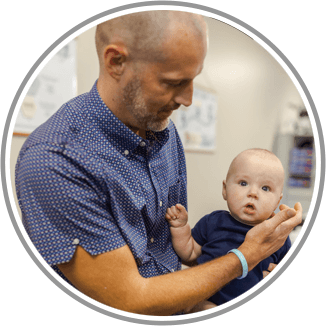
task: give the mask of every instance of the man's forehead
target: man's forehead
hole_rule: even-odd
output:
[[[206,54],[206,45],[205,40],[202,42],[196,37],[192,35],[188,38],[183,38],[179,35],[174,35],[174,37],[168,39],[161,45],[160,49],[163,55],[162,59],[155,62],[150,62],[146,69],[156,73],[158,78],[164,80],[174,80],[178,81],[185,80],[193,80],[196,76],[200,74],[203,69],[204,61]]]
[[[203,63],[197,67],[198,68],[193,70],[195,71],[185,71],[182,69],[175,69],[172,67],[168,65],[164,68],[160,69],[158,73],[158,77],[163,80],[171,81],[192,80],[203,71]],[[164,67],[164,66],[165,65],[161,66]]]

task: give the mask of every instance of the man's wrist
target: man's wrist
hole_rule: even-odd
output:
[[[243,255],[247,262],[248,266],[248,271],[252,270],[257,264],[261,261],[257,254],[257,250],[252,250],[254,249],[250,247],[243,243],[238,249]]]
[[[233,250],[228,251],[228,253],[232,253],[236,255],[240,261],[242,266],[242,275],[237,279],[242,279],[246,277],[248,274],[248,265],[246,260],[244,256],[240,250],[236,249],[231,249]]]

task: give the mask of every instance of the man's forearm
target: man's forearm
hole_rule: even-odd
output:
[[[134,308],[136,313],[155,315],[170,315],[181,311],[200,302],[201,301],[207,299],[235,278],[242,274],[242,270],[241,263],[235,254],[229,254],[225,256],[195,267],[173,273],[155,277],[143,280],[140,292],[139,299]]]
[[[237,277],[241,276],[243,272],[239,258],[235,254],[231,253],[203,264],[188,269],[165,275],[147,279],[143,279],[141,290],[143,300],[138,302],[139,304],[135,312],[144,314],[163,315],[170,315],[183,310],[200,302],[207,299]],[[241,245],[238,249],[242,252],[247,261],[249,271],[253,269],[265,256],[247,242]]]
[[[127,245],[115,250],[97,256],[93,256],[86,252],[82,247],[78,246],[73,258],[70,262],[58,266],[63,273],[72,284],[83,293],[104,304],[122,310],[139,314],[160,315],[172,315],[209,297],[236,277],[242,274],[241,264],[236,255],[230,254],[193,268],[150,278],[143,278],[139,273],[131,251]]]

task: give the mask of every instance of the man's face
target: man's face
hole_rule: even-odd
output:
[[[227,180],[223,184],[223,196],[227,203],[229,209],[231,214],[236,220],[249,225],[256,225],[269,218],[277,207],[282,197],[282,191],[284,176],[284,172],[280,162],[272,158],[263,158],[256,155],[245,154],[236,161],[232,168]]]
[[[193,79],[201,72],[206,52],[206,42],[194,36],[184,39],[179,35],[175,39],[165,42],[163,49],[167,54],[165,60],[158,62],[138,63],[134,64],[134,72],[132,76],[123,88],[122,96],[123,100],[123,105],[126,109],[128,113],[131,126],[146,130],[159,131],[164,130],[167,126],[169,122],[169,116],[182,105],[187,106],[191,105],[193,93]]]

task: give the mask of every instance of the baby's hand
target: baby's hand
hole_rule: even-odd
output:
[[[187,224],[188,218],[188,214],[186,210],[181,204],[176,204],[178,205],[172,206],[173,207],[167,209],[165,217],[166,219],[169,223],[171,227],[176,227],[174,228],[182,227]]]

